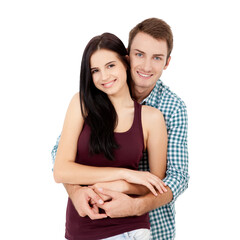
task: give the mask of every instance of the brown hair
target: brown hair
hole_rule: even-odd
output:
[[[156,18],[150,18],[143,21],[138,24],[130,31],[129,35],[128,48],[128,52],[130,52],[131,45],[134,38],[137,34],[137,33],[142,32],[148,34],[154,38],[157,39],[166,40],[167,45],[168,49],[167,59],[168,59],[171,53],[173,46],[173,37],[172,32],[170,27],[167,23],[160,19]]]

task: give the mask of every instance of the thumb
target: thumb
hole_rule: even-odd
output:
[[[118,192],[103,188],[97,188],[97,191],[102,194],[108,196],[112,198],[112,199],[117,197]]]

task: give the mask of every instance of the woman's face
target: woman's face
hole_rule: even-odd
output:
[[[121,92],[127,85],[126,79],[127,80],[126,68],[125,66],[119,58],[117,53],[114,52],[109,50],[104,49],[100,49],[93,53],[90,59],[90,63],[92,76],[94,84],[98,89],[104,92],[108,95],[114,95]]]

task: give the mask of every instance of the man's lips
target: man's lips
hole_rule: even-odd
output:
[[[137,74],[142,78],[147,79],[145,78],[149,78],[154,74],[148,74],[137,71]]]
[[[101,85],[104,86],[105,88],[109,88],[110,87],[115,83],[116,79],[113,80],[108,82]]]

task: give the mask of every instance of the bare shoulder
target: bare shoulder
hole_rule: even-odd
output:
[[[75,93],[72,98],[69,104],[68,108],[67,113],[69,116],[75,117],[79,118],[78,117],[82,118],[81,110],[80,101],[79,93]]]
[[[143,121],[147,123],[154,124],[155,122],[164,121],[164,119],[163,115],[161,111],[153,107],[144,105],[142,107],[142,117]]]
[[[75,109],[76,107],[76,110],[82,109],[80,107],[80,100],[79,93],[75,93],[72,98],[69,104],[69,108],[71,108]]]
[[[79,106],[80,102],[79,92],[78,92],[74,94],[71,100],[70,104],[78,104]]]

